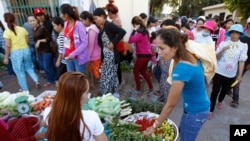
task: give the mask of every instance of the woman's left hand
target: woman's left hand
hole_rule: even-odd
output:
[[[155,128],[152,126],[149,127],[142,133],[147,136],[150,135],[155,132]]]
[[[112,42],[111,42],[109,46],[109,50],[113,50],[114,46]]]
[[[38,40],[35,45],[36,50],[38,47],[39,49],[40,44],[40,40]]]

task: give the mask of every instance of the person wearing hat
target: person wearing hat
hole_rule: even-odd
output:
[[[213,116],[213,114],[216,104],[216,108],[220,109],[224,108],[222,103],[228,90],[235,81],[241,82],[245,62],[247,59],[247,51],[248,49],[247,44],[243,43],[240,41],[240,37],[244,36],[243,28],[241,24],[235,24],[230,27],[230,29],[226,32],[226,36],[230,36],[230,40],[222,42],[216,50],[217,64],[216,72],[213,79],[213,86],[210,98],[211,103],[210,107],[210,111],[209,118],[210,120]],[[238,105],[238,96],[236,97],[237,96],[233,97],[233,101],[231,102],[231,106],[232,104],[236,106]],[[216,103],[218,95],[219,95],[218,101],[217,105]]]
[[[214,31],[215,27],[215,22],[211,20],[208,21],[207,20],[203,26],[201,26],[202,30],[202,34],[195,37],[194,41],[198,43],[212,43],[213,41],[211,35]]]
[[[247,20],[247,25],[245,33],[245,36],[241,37],[240,36],[240,41],[247,44],[248,45],[248,49],[247,54],[248,57],[245,63],[243,71],[242,76],[244,75],[246,71],[250,70],[250,48],[249,50],[250,46],[250,16]],[[233,88],[232,98],[233,100],[230,105],[233,107],[237,107],[238,106],[239,94],[240,83],[237,83]]]
[[[43,25],[51,34],[53,30],[53,27],[51,21],[49,19],[48,14],[47,16],[42,8],[35,8],[34,10],[34,14],[40,23],[40,25]]]

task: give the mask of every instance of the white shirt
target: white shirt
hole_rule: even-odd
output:
[[[199,33],[196,28],[192,30],[193,36],[194,34],[194,39],[198,38],[197,37],[197,36],[202,35],[202,31],[200,29]]]
[[[198,43],[202,43],[209,44],[213,42],[213,40],[211,36],[210,35],[206,36],[201,35],[203,34],[199,34],[195,37],[194,41]]]
[[[238,62],[241,61],[246,61],[247,57],[248,59],[247,52],[248,48],[247,44],[243,43],[239,41],[237,42],[232,42],[230,39],[229,41],[225,41],[221,43],[218,47],[216,51],[216,53],[218,53],[224,48],[227,46],[230,46],[230,49],[228,49],[221,54],[223,55],[219,58],[217,58],[217,66],[216,73],[226,77],[231,78],[235,77],[238,69]]]
[[[93,136],[97,136],[103,133],[104,131],[104,129],[103,124],[102,124],[100,119],[96,112],[89,110],[82,110],[82,112],[83,118],[91,133],[91,135],[90,136],[88,130],[85,129],[84,138],[83,141],[84,141],[84,139],[90,141],[95,141],[95,140]],[[49,127],[48,123],[48,119],[47,117],[50,111],[51,111],[51,107],[49,107],[44,110],[43,119]],[[80,133],[82,134],[83,130],[83,124],[81,121],[80,129],[81,129]]]

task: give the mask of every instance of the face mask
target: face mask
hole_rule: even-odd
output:
[[[210,32],[208,32],[204,30],[202,30],[202,35],[205,37],[210,35]]]

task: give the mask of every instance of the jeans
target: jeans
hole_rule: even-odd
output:
[[[38,55],[38,58],[39,62],[44,70],[45,72],[46,78],[49,83],[54,83],[56,82],[58,78],[57,77],[56,69],[53,61],[52,54],[53,53],[42,53]]]
[[[69,72],[74,71],[84,73],[86,73],[86,65],[87,63],[79,65],[79,63],[77,59],[71,59],[69,60],[65,60],[68,73]]]
[[[35,46],[30,46],[29,49],[30,47],[32,61],[34,65],[34,69],[37,70],[39,70],[40,69],[39,64],[37,58],[37,56]]]
[[[24,48],[26,49],[21,49],[15,50],[10,52],[10,58],[12,62],[12,66],[14,71],[16,74],[18,81],[19,84],[23,91],[28,91],[28,87],[26,78],[25,73],[26,72],[28,73],[33,80],[34,82],[38,83],[38,77],[34,70],[34,67],[31,58],[31,54],[29,48]]]
[[[206,112],[198,113],[197,114],[183,113],[181,120],[179,129],[180,131],[180,141],[195,141],[198,134],[201,128],[208,118],[208,116],[209,112],[207,110]]]

